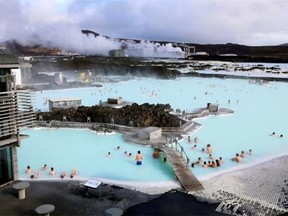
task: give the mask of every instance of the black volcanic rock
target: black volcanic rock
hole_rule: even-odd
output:
[[[64,109],[56,111],[46,112],[41,112],[37,114],[42,116],[44,121],[51,121],[53,120],[62,121],[65,115],[68,121],[79,122],[87,122],[87,117],[90,117],[91,122],[104,123],[111,123],[111,119],[113,118],[115,124],[128,126],[130,121],[133,121],[133,125],[136,127],[147,127],[151,126],[160,127],[179,127],[179,119],[175,116],[170,114],[171,108],[170,104],[157,104],[155,105],[146,103],[139,105],[136,103],[134,103],[130,106],[126,106],[118,109],[99,105],[100,106],[93,106],[89,107],[85,106],[81,106],[76,109],[74,108]]]
[[[143,64],[143,62],[136,58],[122,58],[98,57],[88,56],[88,57],[76,59],[70,61],[56,62],[32,62],[32,74],[34,79],[49,82],[51,81],[51,77],[47,76],[45,80],[45,75],[39,75],[38,72],[42,72],[44,67],[46,72],[64,71],[87,70],[91,71],[92,74],[103,75],[107,76],[112,75],[116,75],[123,76],[127,75],[137,77],[147,77],[152,76],[157,78],[168,79],[175,78],[180,75],[180,71],[168,69],[165,65],[159,66],[152,65],[152,63],[147,63]]]

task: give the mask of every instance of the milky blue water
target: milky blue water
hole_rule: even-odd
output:
[[[191,148],[195,143],[189,144],[186,136],[181,142],[192,162],[201,156],[203,160],[208,160],[208,154],[200,152],[208,143],[212,145],[214,158],[222,157],[225,161],[220,167],[203,169],[200,165],[190,170],[198,177],[202,178],[223,172],[252,165],[283,154],[288,154],[287,129],[287,122],[288,116],[286,95],[288,91],[288,83],[280,82],[271,82],[267,85],[262,85],[255,83],[250,83],[248,79],[189,78],[174,80],[144,79],[136,79],[118,83],[104,83],[103,88],[98,87],[37,92],[35,98],[35,108],[47,111],[49,106],[45,103],[46,97],[54,99],[76,97],[82,99],[82,104],[88,106],[98,104],[100,100],[106,101],[108,97],[121,97],[126,101],[130,101],[138,103],[169,103],[172,108],[188,111],[203,107],[209,102],[217,102],[222,107],[234,110],[234,114],[222,116],[212,116],[202,119],[194,120],[203,126],[191,135],[192,139],[197,135],[199,142],[195,151]],[[175,180],[174,175],[169,163],[165,164],[160,160],[151,159],[152,149],[135,144],[125,143],[121,135],[98,135],[87,130],[55,129],[24,130],[23,133],[30,134],[30,138],[23,141],[18,151],[19,167],[20,176],[25,177],[24,170],[28,164],[38,169],[45,163],[55,166],[58,171],[65,171],[69,172],[76,166],[79,170],[79,175],[89,177],[99,177],[129,181],[160,181]],[[134,155],[138,149],[144,153],[144,164],[140,167],[136,167],[134,158],[128,158],[123,155],[126,149]],[[254,156],[247,155],[240,164],[230,160],[235,154],[243,150],[247,153],[249,149],[253,149]],[[109,150],[113,156],[108,159],[105,155]],[[115,150],[117,145],[124,146],[119,152]],[[273,131],[277,132],[274,137],[270,136]],[[284,138],[279,138],[280,134],[284,134]]]
[[[40,170],[45,163],[50,167],[54,167],[56,173],[55,179],[59,178],[60,174],[65,171],[68,176],[75,167],[78,171],[78,176],[90,178],[96,177],[101,178],[125,181],[144,181],[148,182],[161,181],[168,181],[173,179],[173,173],[170,166],[165,166],[161,160],[151,160],[151,156],[154,151],[150,148],[135,144],[124,143],[123,138],[120,134],[110,135],[99,135],[87,129],[83,130],[67,129],[46,129],[42,128],[33,130],[25,131],[25,133],[30,135],[30,138],[24,141],[18,151],[19,167],[19,172],[22,177],[29,177],[25,172],[26,166],[30,165],[34,171]],[[138,150],[140,150],[144,159],[142,166],[136,166],[135,157]],[[41,174],[41,178],[51,178],[48,173],[49,169]],[[125,151],[132,153],[131,157],[125,155]],[[108,152],[111,152],[111,157],[107,157]],[[120,150],[117,150],[117,146],[120,146]]]

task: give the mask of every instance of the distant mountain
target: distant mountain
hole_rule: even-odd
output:
[[[288,62],[288,43],[282,44],[278,46],[249,46],[230,43],[224,44],[209,44],[183,43],[179,43],[171,41],[149,41],[156,44],[156,42],[161,45],[171,43],[175,47],[180,47],[185,45],[194,46],[196,52],[205,52],[209,54],[211,60],[216,59],[212,56],[218,56],[221,54],[233,54],[239,56],[246,57],[248,56],[253,59],[262,58],[266,58],[270,61]],[[11,40],[0,44],[0,47],[4,46],[8,49],[13,53],[17,55],[56,55],[62,52],[61,48],[54,47],[52,48],[46,47],[40,44],[31,46],[21,44],[15,40]],[[82,33],[88,36],[93,35],[91,36],[97,37],[101,36],[109,40],[120,42],[124,42],[123,44],[125,47],[125,42],[139,43],[142,41],[137,39],[118,38],[114,38],[104,35],[98,33],[90,30],[82,30]],[[198,58],[192,57],[196,59]]]
[[[88,35],[86,36],[93,35],[95,37],[101,36],[107,39],[109,39],[115,41],[120,41],[118,42],[125,41],[131,41],[136,43],[140,43],[142,41],[140,40],[135,39],[119,38],[114,38],[104,35],[100,34],[90,30],[81,30],[83,34]],[[152,40],[151,42],[153,42]]]
[[[93,35],[95,37],[101,36],[107,38],[108,39],[112,39],[110,37],[103,35],[100,34],[90,30],[81,30],[82,33],[88,35],[86,36],[91,35]]]
[[[27,45],[23,45],[17,41],[15,40],[8,40],[10,41],[6,41],[0,44],[0,46],[4,47],[12,53],[19,56],[24,55],[56,55],[60,53],[62,49],[58,48],[52,48],[46,47],[40,44],[36,45],[30,45],[32,46]]]
[[[206,52],[210,54],[208,55],[230,54],[235,54],[243,56],[248,56],[246,55],[253,56],[287,56],[288,59],[288,48],[287,50],[288,43],[282,44],[278,46],[249,46],[231,43],[223,44],[205,44],[189,43],[185,43],[187,45],[196,47],[195,48],[196,52]],[[87,35],[102,36],[106,38],[111,40],[122,41],[132,41],[136,43],[138,43],[142,41],[140,40],[135,39],[119,38],[112,38],[108,36],[100,34],[90,30],[82,30],[82,33]],[[149,42],[157,43],[161,44],[161,45],[170,43],[174,45],[175,46],[180,46],[184,45],[181,43],[170,41],[151,41]]]
[[[226,44],[203,44],[205,45],[199,44],[188,44],[188,45],[196,47],[196,51],[200,51],[209,53],[209,55],[230,54],[236,54],[240,56],[246,56],[265,57],[263,56],[270,57],[283,57],[288,58],[288,46],[250,46],[235,44],[228,43]]]

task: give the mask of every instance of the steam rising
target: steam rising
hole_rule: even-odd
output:
[[[160,43],[155,43],[147,41],[141,41],[139,44],[132,40],[123,41],[116,39],[111,38],[107,38],[101,35],[95,37],[94,35],[90,34],[87,35],[82,33],[81,29],[70,26],[69,28],[62,26],[51,26],[51,31],[40,31],[38,35],[33,37],[33,40],[24,41],[25,38],[19,38],[18,40],[23,43],[28,45],[35,44],[42,44],[48,47],[56,47],[62,49],[66,51],[70,51],[86,55],[99,55],[108,56],[110,50],[116,50],[124,48],[125,53],[130,57],[160,57],[173,58],[175,57],[180,58],[184,57],[183,51],[178,47],[173,47],[171,43],[160,45]]]
[[[125,42],[111,38],[107,38],[103,36],[86,35],[82,33],[82,24],[76,19],[84,19],[75,13],[72,14],[71,11],[61,11],[64,9],[58,9],[60,2],[65,3],[64,0],[51,0],[47,1],[41,0],[37,1],[31,0],[10,0],[8,1],[0,1],[0,42],[11,39],[15,39],[23,45],[30,45],[40,44],[44,46],[52,48],[56,47],[66,51],[75,52],[80,54],[93,55],[100,55],[107,56],[110,50],[115,50],[120,49],[125,45],[125,52],[128,56],[149,57],[183,57],[183,53],[180,48],[174,48],[171,44],[163,45],[156,43],[144,42],[136,43],[132,40]],[[98,29],[89,29],[97,33]],[[67,2],[73,3],[73,0],[65,0]],[[85,17],[85,14],[81,15]]]
[[[109,40],[104,37],[87,37],[81,33],[81,29],[87,29],[116,38],[133,38],[157,41],[175,41],[187,43],[234,43],[250,45],[276,45],[288,42],[287,21],[287,11],[288,1],[284,0],[246,0],[242,1],[218,0],[201,1],[197,0],[183,0],[179,1],[169,0],[159,0],[155,1],[147,0],[134,1],[130,0],[15,0],[0,0],[0,42],[15,39],[24,44],[41,43],[47,46],[51,46],[74,50],[80,53],[107,55],[110,49],[120,49],[122,41]],[[172,56],[180,50],[169,45],[163,45],[146,42],[136,44],[128,41],[129,54],[139,55],[141,53],[145,56]]]
[[[73,37],[73,40],[65,44],[64,49],[72,50],[77,52],[77,53],[89,55],[100,55],[107,56],[110,50],[115,50],[124,49],[125,54],[130,57],[157,57],[176,58],[174,57],[180,58],[184,57],[184,52],[178,47],[173,47],[171,43],[168,43],[164,45],[160,45],[160,43],[155,43],[147,41],[141,41],[139,44],[132,40],[124,41],[108,38],[100,35],[96,37],[93,35],[89,35],[87,36],[80,31],[81,34],[75,32],[74,34],[78,37]],[[56,45],[61,47],[61,44]]]

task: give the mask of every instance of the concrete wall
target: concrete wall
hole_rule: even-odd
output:
[[[150,133],[149,140],[157,139],[158,138],[162,136],[162,130],[160,127],[158,130],[152,131]]]
[[[12,158],[13,168],[13,172],[14,180],[18,180],[19,179],[18,168],[18,162],[17,151],[17,147],[14,145],[11,146],[12,152]]]
[[[60,121],[52,121],[48,122],[44,121],[36,121],[35,124],[36,127],[57,127],[78,128],[88,128],[94,125],[98,125],[102,124],[103,126],[103,123],[88,122],[74,122],[64,121],[66,122]],[[122,132],[129,131],[142,131],[140,130],[144,128],[135,127],[123,126],[125,125],[109,124],[107,123],[104,125],[113,130],[124,131]],[[161,135],[162,133],[163,132],[184,132],[189,128],[191,124],[190,123],[186,123],[179,127],[166,127],[160,128],[161,130]],[[142,138],[150,139],[150,134],[145,133],[147,134],[142,134]],[[159,134],[154,134],[154,137],[158,135]],[[141,136],[140,134],[139,132],[139,136]]]

